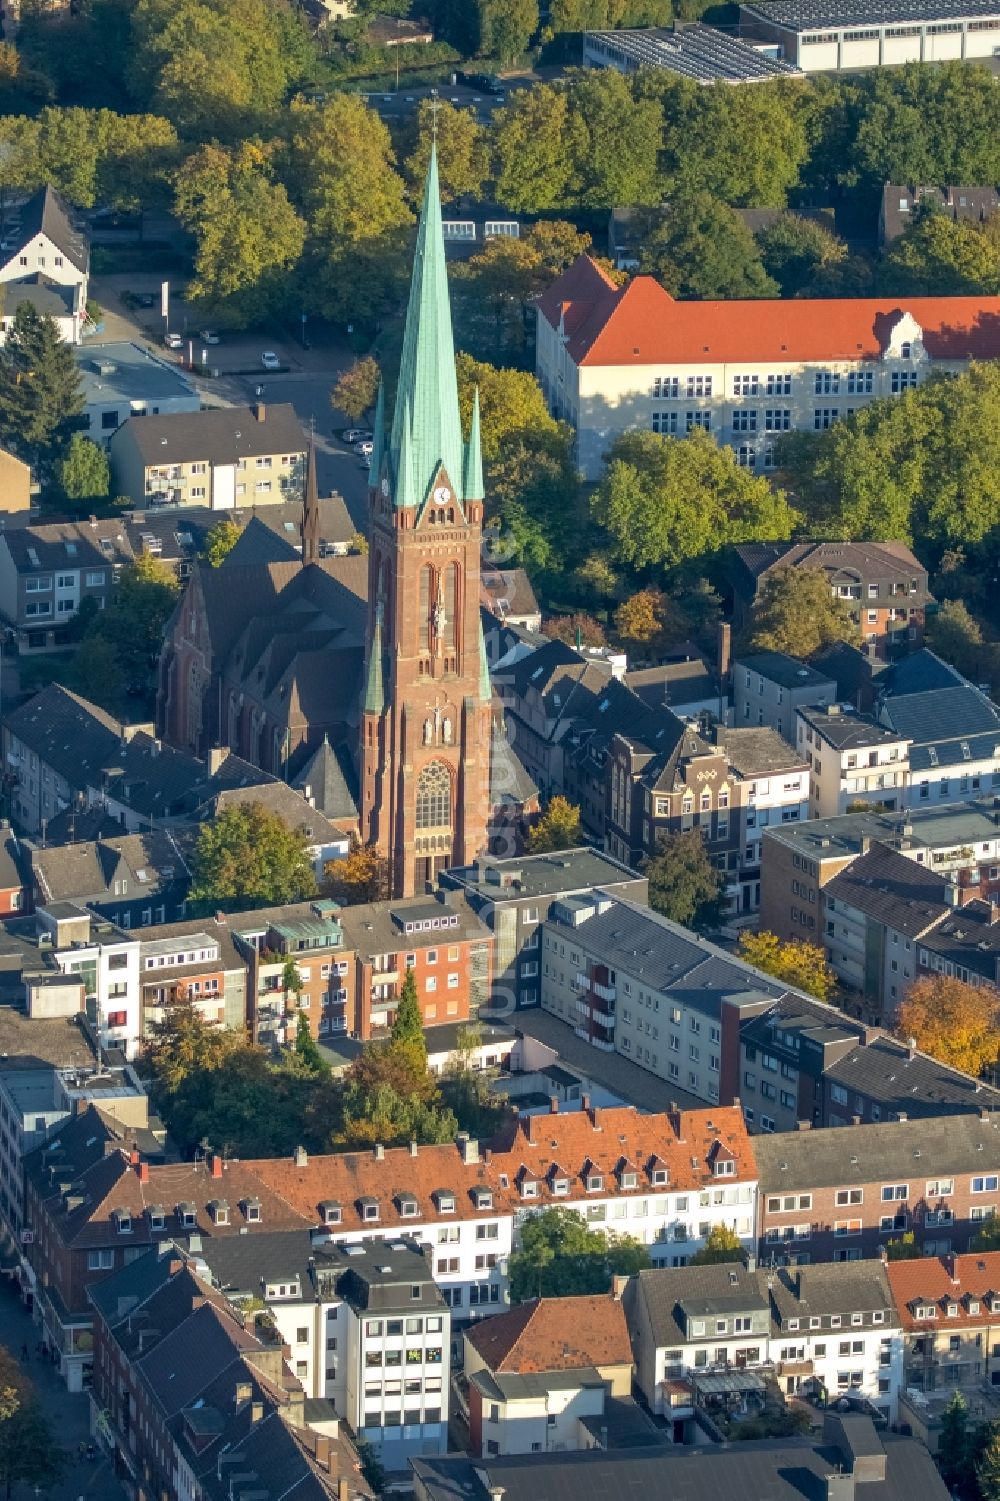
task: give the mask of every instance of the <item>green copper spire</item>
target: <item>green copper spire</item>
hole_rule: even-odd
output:
[[[436,144],[432,149],[416,243],[390,446],[390,452],[396,485],[395,506],[422,505],[442,463],[456,488],[463,482],[463,448],[439,192]],[[407,491],[399,484],[404,430],[408,410],[411,429],[411,488]]]
[[[380,380],[378,391],[373,428],[373,449],[370,470],[371,482],[372,486],[378,486],[385,454],[385,412],[384,381]]]
[[[492,700],[492,688],[491,684],[488,659],[483,630],[481,613],[478,622],[479,677],[479,689],[481,701],[489,704]]]
[[[414,481],[413,442],[411,416],[408,403],[397,403],[397,417],[401,414],[399,447],[397,451],[396,470],[395,505],[399,508],[416,507],[423,497],[418,497]]]
[[[483,474],[481,448],[479,392],[477,386],[474,393],[473,408],[468,441],[465,450],[465,456],[462,491],[462,500],[484,500],[485,492]]]
[[[385,699],[383,673],[382,618],[383,606],[381,597],[376,604],[374,625],[371,640],[364,708],[367,713],[381,714],[385,708]]]

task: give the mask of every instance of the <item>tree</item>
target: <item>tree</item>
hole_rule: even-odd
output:
[[[308,1071],[317,1074],[328,1073],[330,1068],[311,1032],[308,1019],[305,1014],[300,1012],[298,1017],[294,1047],[295,1054]]]
[[[139,693],[147,691],[162,649],[165,624],[175,605],[179,592],[179,583],[170,568],[152,554],[144,552],[122,569],[109,607],[93,617],[84,639],[83,650],[88,652],[96,641],[102,641],[114,651],[117,668],[127,688]]]
[[[396,1012],[390,1033],[389,1046],[394,1051],[403,1053],[412,1063],[415,1070],[427,1072],[427,1050],[422,1013],[417,993],[415,971],[411,968],[407,968],[398,999]]]
[[[239,525],[227,517],[216,523],[206,535],[202,555],[212,568],[220,567],[241,537],[242,531]]]
[[[612,445],[604,477],[593,496],[592,509],[595,520],[607,532],[616,556],[638,570],[671,567],[714,552],[725,545],[754,540],[789,538],[797,515],[782,492],[738,465],[732,449],[720,445],[705,431],[697,427],[683,440],[635,430],[622,434]]]
[[[377,398],[381,377],[378,365],[373,357],[365,356],[340,374],[331,392],[330,403],[335,410],[342,412],[353,421],[359,420],[365,412],[374,407]]]
[[[551,798],[538,822],[529,830],[528,845],[531,854],[552,852],[577,847],[583,840],[580,821],[580,809],[558,794]]]
[[[572,202],[571,179],[573,164],[567,145],[570,110],[568,91],[547,85],[538,85],[532,88],[518,91],[495,117],[492,133],[495,158],[496,195],[498,200],[516,213],[539,213],[563,208]]]
[[[967,1402],[963,1394],[956,1390],[941,1413],[941,1426],[938,1438],[937,1458],[942,1477],[949,1488],[959,1486],[967,1476],[970,1439]]]
[[[835,278],[834,268],[841,269],[848,258],[847,245],[821,224],[791,213],[783,213],[774,222],[758,232],[756,237],[766,273],[779,285],[782,297],[825,294],[830,296],[830,284]]]
[[[928,647],[966,677],[974,678],[989,674],[996,649],[984,642],[982,628],[961,599],[950,599],[942,602],[937,610],[928,620],[926,635]]]
[[[404,273],[405,233],[413,219],[405,200],[405,186],[397,170],[388,128],[358,95],[340,91],[321,106],[294,101],[290,113],[290,133],[285,171],[286,180],[309,227],[303,270],[306,293],[316,310],[330,318],[356,321],[377,316],[396,301]]]
[[[498,358],[508,351],[512,358],[520,358],[525,348],[525,309],[538,288],[541,261],[527,240],[497,236],[488,240],[481,251],[463,263],[456,263],[452,273],[456,294],[456,321],[464,343],[473,345],[481,353],[485,346]]]
[[[915,295],[995,295],[1000,289],[1000,237],[993,226],[983,227],[965,220],[954,220],[943,212],[922,211],[892,244],[881,265],[878,279],[885,292],[892,296]]]
[[[632,1275],[649,1266],[649,1255],[645,1247],[629,1236],[616,1236],[590,1230],[579,1215],[571,1209],[555,1208],[530,1217],[523,1223],[520,1233],[520,1248],[509,1257],[508,1266],[511,1302],[518,1303],[536,1297],[552,1297],[598,1294],[609,1291],[613,1275]]]
[[[699,927],[707,926],[718,920],[720,912],[723,876],[711,863],[700,830],[692,829],[666,833],[661,836],[656,855],[641,864],[649,883],[649,904],[655,911],[681,925]]]
[[[662,642],[668,601],[663,592],[657,589],[647,588],[632,594],[619,605],[614,617],[616,631],[623,639],[644,647],[653,647]]]
[[[402,1145],[414,1140],[428,1144],[454,1141],[458,1125],[452,1112],[444,1107],[436,1080],[415,1067],[412,1050],[381,1044],[369,1045],[347,1072],[343,1094],[343,1123],[333,1134],[333,1144],[338,1147],[355,1148],[369,1147],[375,1143]]]
[[[279,816],[258,803],[250,801],[224,809],[214,820],[201,826],[193,855],[193,881],[189,900],[204,912],[219,909],[241,910],[299,902],[316,894],[316,883],[304,830],[290,829]]]
[[[735,1230],[726,1225],[718,1224],[711,1228],[706,1238],[704,1246],[691,1257],[690,1265],[705,1265],[743,1261],[743,1245]]]
[[[1000,181],[1000,101],[996,97],[989,69],[950,62],[930,67],[913,64],[897,69],[876,71],[850,80],[840,97],[846,121],[845,147],[834,167],[840,182],[881,190],[883,183],[967,183]]]
[[[855,644],[860,640],[860,633],[847,605],[832,593],[827,575],[820,569],[787,567],[774,568],[768,574],[754,604],[749,632],[750,645],[755,649],[781,652],[808,659],[830,643],[840,641]]]
[[[346,906],[386,899],[389,893],[389,873],[387,860],[373,845],[363,846],[353,836],[346,857],[328,862],[324,868],[324,888],[327,895]]]
[[[525,51],[539,24],[538,0],[478,0],[481,18],[480,50],[485,54],[498,56],[503,62],[512,63]]]
[[[887,1260],[892,1261],[922,1259],[922,1248],[917,1245],[914,1231],[908,1231],[900,1236],[894,1237],[887,1241],[885,1247]]]
[[[583,612],[576,612],[568,615],[556,615],[548,617],[542,624],[542,634],[578,648],[586,647],[599,648],[605,646],[607,640],[605,631],[599,620]]]
[[[0,358],[0,443],[46,474],[79,423],[84,406],[81,377],[70,346],[62,341],[53,320],[37,312],[31,303],[23,302],[16,308]]]
[[[598,70],[584,70],[572,76],[566,86],[569,96],[570,118],[566,141],[573,155],[573,202],[586,209],[608,211],[621,203],[633,206],[658,204],[662,197],[657,167],[662,135],[662,112],[656,100],[636,95],[631,80],[613,68]]]
[[[307,227],[290,203],[284,184],[274,180],[270,153],[256,143],[246,142],[230,151],[216,145],[205,145],[189,157],[179,169],[175,181],[175,211],[182,224],[196,237],[195,272],[187,293],[232,327],[243,327],[274,312],[282,291],[283,279],[301,257]]]
[[[992,986],[976,987],[940,973],[918,979],[906,992],[898,1014],[899,1036],[915,1039],[916,1046],[947,1065],[977,1077],[988,1064],[996,1062],[1000,1045],[997,1026],[1000,997]]]
[[[765,930],[756,933],[746,932],[740,936],[740,955],[749,963],[769,974],[810,994],[822,1001],[828,1001],[832,996],[836,982],[834,974],[827,963],[824,950],[819,946],[800,940],[781,941],[774,933]]]
[[[33,1487],[37,1490],[47,1489],[59,1482],[69,1457],[58,1445],[49,1424],[46,1413],[33,1388],[15,1366],[11,1357],[4,1351],[0,1357],[0,1385],[4,1394],[0,1412],[0,1482],[9,1501],[15,1486]]]
[[[495,1067],[480,1065],[477,1056],[483,1040],[483,1028],[477,1021],[458,1028],[455,1049],[441,1079],[442,1102],[454,1115],[460,1129],[479,1139],[489,1139],[499,1128],[507,1111],[507,1098],[491,1088],[499,1073]]]
[[[479,123],[473,109],[457,109],[448,102],[424,99],[418,107],[404,136],[402,155],[411,197],[419,201],[428,169],[432,139],[436,139],[439,182],[442,201],[445,205],[465,195],[479,199],[490,170],[489,143],[487,132]]]
[[[592,242],[590,234],[579,231],[575,225],[563,220],[539,220],[528,229],[525,238],[526,242],[539,259],[539,270],[542,290],[579,256],[590,249]]]
[[[1000,1250],[1000,1218],[993,1212],[984,1220],[980,1222],[980,1227],[970,1241],[969,1246],[970,1251],[991,1251]]]
[[[641,218],[641,271],[657,278],[674,297],[705,299],[764,298],[778,296],[779,287],[764,269],[759,248],[751,231],[733,208],[710,193],[700,193],[672,200],[669,208],[649,211]]]
[[[975,1473],[981,1501],[1000,1501],[1000,1427],[994,1424],[990,1426],[988,1441],[976,1467]]]
[[[65,451],[56,464],[55,487],[67,500],[79,503],[73,509],[81,509],[80,502],[88,507],[107,498],[110,490],[110,466],[105,450],[79,433],[73,433]]]

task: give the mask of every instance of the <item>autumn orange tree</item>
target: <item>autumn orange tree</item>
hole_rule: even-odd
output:
[[[823,1001],[829,1001],[835,986],[835,977],[827,962],[823,948],[800,940],[783,941],[775,934],[766,930],[756,933],[744,933],[740,939],[740,955],[749,963],[769,974]]]
[[[389,894],[389,872],[387,859],[371,845],[363,846],[357,838],[352,838],[348,853],[344,858],[330,861],[324,867],[324,893],[345,906],[385,899]]]
[[[1000,995],[993,987],[976,987],[952,977],[936,974],[919,979],[909,990],[899,1010],[898,1027],[900,1036],[913,1039],[917,1047],[944,1063],[977,1077],[988,1064],[996,1063],[1000,1050],[1000,1034],[997,1030]]]
[[[550,800],[540,819],[529,832],[528,847],[532,854],[551,852],[572,848],[585,842],[581,827],[579,806],[571,804],[566,798],[557,795]]]
[[[624,600],[615,612],[614,618],[616,630],[624,640],[645,646],[652,646],[659,643],[664,632],[666,597],[659,589],[648,588],[637,591]]]

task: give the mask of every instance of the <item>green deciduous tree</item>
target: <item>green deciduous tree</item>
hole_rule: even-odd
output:
[[[586,70],[574,76],[569,84],[570,129],[566,139],[573,152],[573,202],[591,210],[608,210],[619,205],[654,205],[661,199],[657,167],[662,131],[662,112],[656,100],[636,96],[631,81],[615,69]]]
[[[516,212],[538,213],[563,208],[571,201],[573,162],[567,143],[570,115],[568,91],[544,85],[517,92],[496,116],[492,133],[495,155],[496,192],[499,201]]]
[[[381,377],[378,364],[372,356],[365,356],[343,371],[331,391],[330,398],[331,405],[335,410],[343,412],[352,421],[358,421],[376,402]]]
[[[214,145],[204,147],[188,158],[176,175],[175,208],[178,217],[196,238],[195,275],[189,286],[189,295],[211,309],[213,316],[239,328],[273,311],[282,294],[287,273],[299,260],[305,240],[306,225],[290,204],[284,185],[274,180],[268,152],[249,141],[231,151]]]
[[[46,475],[79,423],[84,404],[80,374],[70,347],[61,340],[54,321],[38,313],[30,303],[21,303],[15,312],[0,359],[0,443]]]
[[[431,141],[436,137],[439,180],[442,202],[446,204],[466,195],[479,199],[490,170],[489,136],[472,109],[459,109],[447,102],[425,99],[419,105],[404,136],[401,154],[411,197],[419,204],[429,164]]]
[[[951,61],[930,67],[915,64],[893,70],[875,69],[865,75],[839,82],[839,107],[846,119],[845,145],[836,173],[842,182],[881,189],[882,183],[975,183],[1000,181],[1000,105],[989,69]]]
[[[711,1227],[703,1246],[690,1258],[690,1265],[706,1265],[735,1262],[743,1260],[743,1245],[735,1230],[726,1225],[721,1224]]]
[[[573,848],[583,842],[579,807],[570,803],[566,798],[557,795],[551,798],[538,822],[529,831],[528,846],[530,853],[544,853]]]
[[[990,1428],[986,1444],[976,1466],[975,1471],[979,1494],[983,1501],[1000,1501],[1000,1427],[993,1423]]]
[[[107,498],[110,488],[110,470],[108,458],[104,449],[79,433],[73,433],[66,449],[55,468],[55,488],[59,495],[74,503],[73,510],[81,510]]]
[[[827,575],[820,569],[789,567],[777,567],[768,574],[754,604],[749,632],[750,643],[754,649],[781,652],[807,659],[830,643],[840,641],[856,644],[861,636],[847,604],[833,595]]]
[[[605,474],[592,501],[595,519],[606,531],[617,556],[638,570],[673,566],[713,552],[727,544],[758,539],[781,539],[790,537],[796,516],[784,493],[737,464],[734,453],[697,428],[687,438],[677,439],[646,432],[629,432],[615,439]]]
[[[3,1402],[0,1408],[0,1482],[8,1499],[16,1486],[34,1487],[36,1491],[47,1490],[59,1481],[69,1458],[59,1446],[49,1423],[46,1412],[33,1387],[17,1369],[11,1357],[4,1353],[0,1362],[0,1382],[3,1392]]]
[[[985,642],[980,624],[971,614],[961,599],[950,599],[944,601],[928,620],[926,638],[928,647],[965,676],[973,679],[989,675],[996,656],[996,648],[990,643]]]
[[[643,862],[642,869],[649,882],[649,902],[651,907],[662,915],[684,926],[705,927],[719,920],[723,879],[720,872],[711,864],[702,835],[697,828],[678,832],[668,832],[660,837],[657,855]]]
[[[753,235],[735,210],[709,193],[703,192],[672,200],[669,208],[649,211],[641,217],[641,272],[655,276],[674,297],[707,299],[762,298],[778,296],[778,285],[765,271],[759,247]]]
[[[848,259],[847,245],[823,225],[792,213],[783,213],[775,222],[756,234],[765,271],[779,287],[782,297],[802,295],[835,295],[837,273],[841,271]]]
[[[177,600],[179,585],[172,571],[152,554],[142,553],[135,561],[122,569],[108,608],[95,615],[87,629],[81,648],[81,654],[89,653],[98,641],[113,651],[117,669],[125,686],[137,693],[148,692],[163,644],[164,627]]]
[[[468,0],[479,5],[480,14],[480,52],[499,57],[503,63],[511,64],[526,51],[539,26],[539,11],[538,0]]]
[[[225,809],[212,822],[202,825],[194,851],[191,902],[205,912],[220,908],[238,910],[296,902],[316,894],[316,883],[304,831],[289,828],[280,817],[260,804],[251,801]]]
[[[996,295],[1000,288],[1000,235],[994,225],[981,226],[962,220],[953,220],[947,213],[921,212],[903,234],[893,242],[879,269],[879,285],[890,296],[917,295]]]
[[[241,537],[242,531],[237,523],[229,519],[223,519],[216,523],[206,535],[201,554],[212,568],[220,567]]]
[[[649,1266],[649,1253],[642,1244],[628,1236],[606,1235],[588,1228],[579,1214],[569,1209],[555,1208],[530,1217],[521,1225],[519,1249],[509,1257],[508,1268],[512,1304],[533,1298],[599,1294],[610,1290],[613,1275],[633,1275]]]

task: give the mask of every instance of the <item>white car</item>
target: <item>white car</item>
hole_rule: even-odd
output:
[[[362,439],[354,444],[354,448],[357,453],[363,457],[370,458],[373,452],[373,441],[370,439]]]
[[[199,337],[206,345],[213,346],[221,344],[221,336],[215,331],[206,329],[201,331]]]
[[[181,335],[175,332],[171,332],[164,335],[164,343],[166,347],[172,350],[181,350],[184,346],[184,341]]]
[[[264,369],[270,371],[279,371],[281,368],[281,362],[277,354],[271,351],[265,351],[261,357],[261,362]]]

